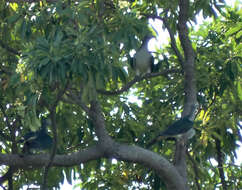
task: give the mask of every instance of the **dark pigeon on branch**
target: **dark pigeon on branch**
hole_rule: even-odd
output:
[[[48,121],[45,117],[41,122],[41,127],[38,131],[34,132],[29,132],[24,135],[24,139],[19,142],[24,142],[24,146],[22,152],[24,154],[30,154],[35,151],[41,151],[49,149],[52,147],[53,141],[52,137],[49,136],[47,132]]]
[[[169,139],[175,139],[175,140],[183,138],[189,139],[193,137],[195,135],[195,131],[193,127],[193,125],[196,114],[198,108],[198,104],[194,104],[196,105],[192,105],[191,108],[190,113],[186,116],[175,122],[169,126],[168,127],[167,129],[159,133],[159,135],[150,142],[148,143],[147,147],[149,147],[151,146],[159,140],[164,138]]]

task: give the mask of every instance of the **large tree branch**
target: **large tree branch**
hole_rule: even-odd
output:
[[[185,190],[184,184],[182,179],[176,169],[171,163],[161,156],[156,153],[150,151],[137,146],[129,145],[125,145],[117,143],[113,143],[112,148],[104,151],[100,146],[100,144],[68,155],[56,155],[53,160],[52,166],[61,167],[68,167],[78,165],[93,160],[103,157],[110,158],[110,157],[134,163],[139,163],[147,167],[155,170],[169,187],[170,189],[174,189]],[[45,166],[48,162],[49,158],[47,154],[33,155],[28,155],[22,158],[18,155],[4,154],[0,154],[0,164],[3,165],[3,164],[8,165],[19,168],[34,168],[41,167]]]
[[[176,169],[173,164],[172,164],[164,158],[156,153],[153,152],[146,149],[140,148],[142,147],[124,145],[118,144],[114,149],[115,151],[113,156],[117,159],[126,161],[131,162],[139,163],[147,167],[152,169],[157,172],[157,173],[163,180],[167,187],[167,189],[174,189],[185,190],[185,186],[183,180]]]
[[[137,146],[120,144],[114,141],[109,135],[105,127],[105,120],[100,106],[97,101],[92,101],[89,113],[95,128],[96,134],[98,138],[98,142],[97,145],[68,155],[55,155],[55,156],[52,162],[52,166],[63,166],[67,167],[76,165],[100,158],[114,158],[134,163],[139,163],[149,168],[151,168],[158,173],[158,174],[164,181],[169,189],[174,189],[185,190],[185,186],[182,178],[175,167],[168,161],[164,158],[158,154]],[[31,168],[42,167],[46,165],[49,161],[49,157],[45,154],[35,155],[26,155],[25,157],[21,157],[17,155],[8,155],[0,154],[0,165],[8,165],[17,168]]]
[[[93,146],[88,148],[78,151],[80,152],[76,152],[66,155],[55,155],[54,160],[53,158],[52,166],[60,167],[64,166],[65,167],[69,167],[78,165],[82,163],[85,163],[89,161],[98,159],[99,158],[103,157],[103,153],[98,146]],[[28,155],[21,157],[17,154],[0,154],[0,165],[8,165],[17,168],[31,168],[42,167],[46,165],[49,161],[49,154]]]
[[[189,33],[187,25],[189,8],[189,0],[180,0],[179,6],[180,8],[179,16],[178,21],[178,27],[179,37],[184,53],[185,58],[184,69],[184,74],[185,82],[184,86],[185,96],[185,102],[184,107],[183,116],[188,114],[190,111],[191,105],[194,105],[197,101],[197,92],[196,88],[195,71],[195,53],[193,49],[192,44],[189,38]]]
[[[189,38],[189,34],[187,25],[189,9],[190,8],[189,4],[189,0],[179,0],[179,8],[178,27],[178,31],[179,37],[184,53],[185,61],[183,66],[184,74],[184,85],[185,97],[184,108],[182,113],[182,117],[183,117],[189,114],[192,105],[194,105],[197,101],[197,97],[196,99],[197,93],[196,87],[195,72],[195,53],[193,49],[192,44]],[[187,176],[186,153],[186,143],[187,139],[184,139],[184,142],[180,141],[177,141],[176,144],[175,157],[174,162],[176,167],[186,183],[187,183]]]
[[[90,110],[88,113],[91,118],[95,128],[96,134],[98,138],[98,145],[99,149],[105,157],[109,158],[111,157],[116,159],[135,163],[139,163],[149,168],[151,168],[158,173],[158,174],[164,181],[169,189],[176,189],[185,190],[185,186],[184,182],[182,178],[175,167],[164,158],[159,155],[155,153],[137,146],[132,146],[116,143],[109,135],[105,127],[105,120],[100,106],[98,101],[92,101],[91,104]]]
[[[185,186],[183,180],[179,174],[176,168],[164,158],[159,155],[155,153],[137,146],[120,144],[115,142],[108,134],[107,130],[105,128],[105,121],[99,104],[96,100],[91,103],[91,117],[95,127],[96,133],[98,137],[99,141],[99,147],[104,153],[106,157],[113,157],[119,160],[121,160],[135,163],[139,163],[147,167],[154,169],[158,174],[162,178],[169,189],[176,189],[185,190]]]

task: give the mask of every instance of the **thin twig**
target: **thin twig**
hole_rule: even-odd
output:
[[[194,170],[195,177],[195,181],[197,188],[197,190],[201,190],[201,188],[199,182],[199,177],[198,173],[199,169],[197,166],[196,162],[195,161],[192,157],[188,151],[189,150],[186,150],[186,154],[187,154],[189,160],[191,161],[193,170]]]
[[[47,165],[44,170],[43,181],[41,188],[42,190],[46,190],[47,182],[47,180],[49,169],[51,166],[56,153],[57,147],[57,133],[56,116],[56,107],[58,104],[58,103],[62,97],[66,90],[68,85],[68,83],[67,83],[63,90],[60,91],[57,96],[56,100],[52,106],[50,110],[51,122],[52,129],[53,135],[53,145],[50,157],[50,159]]]
[[[185,60],[184,62],[184,58],[180,52],[177,46],[177,45],[174,32],[172,30],[169,25],[168,20],[167,15],[163,17],[162,17],[155,15],[149,14],[144,15],[148,18],[156,19],[161,20],[164,24],[164,25],[168,32],[171,40],[171,46],[173,50],[178,58],[178,59],[182,66],[183,67]]]

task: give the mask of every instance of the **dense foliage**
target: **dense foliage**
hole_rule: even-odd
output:
[[[37,131],[40,126],[40,117],[48,116],[54,109],[56,113],[57,143],[56,153],[61,155],[75,152],[97,143],[97,138],[94,125],[87,113],[83,109],[83,105],[76,103],[79,98],[87,105],[94,99],[100,102],[109,135],[118,142],[137,145],[144,148],[149,141],[181,115],[184,102],[184,78],[180,61],[171,44],[156,50],[154,55],[157,62],[161,63],[160,72],[172,70],[180,71],[145,78],[119,93],[120,89],[134,79],[135,74],[129,66],[130,52],[140,46],[141,40],[147,34],[156,32],[148,24],[148,18],[155,18],[164,22],[164,26],[175,38],[177,33],[178,1],[174,0],[166,1],[115,1],[90,0],[74,1],[40,1],[32,2],[0,0],[0,146],[1,154],[19,154],[22,146],[18,142],[28,130]],[[196,66],[197,96],[200,107],[195,123],[196,135],[189,142],[187,154],[188,183],[191,189],[214,189],[218,188],[229,189],[241,189],[241,166],[235,165],[236,153],[241,136],[242,91],[241,86],[241,62],[242,48],[241,43],[242,13],[236,5],[233,9],[225,6],[222,1],[202,1],[192,1],[189,12],[190,30],[190,39],[196,54]],[[102,158],[85,163],[68,167],[51,167],[48,174],[48,186],[58,188],[64,179],[64,172],[69,183],[76,179],[82,180],[78,187],[89,189],[165,189],[164,182],[151,169],[139,164]],[[1,176],[0,181],[2,187],[9,187],[12,182],[13,189],[19,189],[25,185],[36,184],[42,184],[43,168],[30,168],[27,163],[25,168],[18,169],[3,165],[0,170]],[[171,141],[162,141],[153,146],[151,150],[172,161],[175,143]],[[202,24],[198,30],[192,30],[199,12],[203,13],[204,18],[213,17],[213,22]],[[178,50],[183,52],[180,42],[176,39]],[[55,135],[51,126],[49,132],[51,136]],[[6,175],[11,168],[11,175]]]

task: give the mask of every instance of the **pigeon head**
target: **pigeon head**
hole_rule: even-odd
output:
[[[191,108],[190,112],[188,116],[188,118],[190,121],[194,121],[194,120],[196,116],[196,115],[199,105],[200,104],[196,103],[192,105]]]

